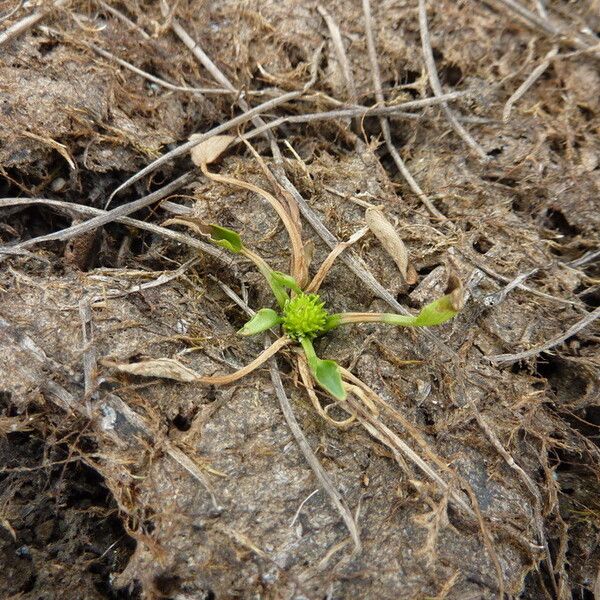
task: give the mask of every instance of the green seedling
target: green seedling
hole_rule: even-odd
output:
[[[418,326],[425,327],[439,325],[453,318],[462,307],[463,297],[462,288],[458,279],[452,277],[446,294],[427,305],[416,316],[410,316],[386,313],[345,313],[329,314],[318,294],[304,292],[292,276],[273,270],[259,255],[245,247],[239,235],[232,230],[220,226],[200,224],[196,221],[197,230],[209,236],[212,242],[234,253],[243,255],[252,261],[265,278],[271,289],[279,307],[278,311],[271,308],[262,308],[239,330],[239,334],[247,336],[255,335],[280,326],[287,337],[301,346],[305,354],[311,375],[321,387],[338,400],[345,400],[347,395],[339,366],[335,361],[319,359],[313,345],[313,340],[342,325],[365,322],[378,322],[398,326]]]

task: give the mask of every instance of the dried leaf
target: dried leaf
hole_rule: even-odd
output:
[[[197,381],[200,376],[194,371],[186,367],[174,359],[160,358],[161,359],[148,360],[135,363],[115,363],[111,361],[103,361],[104,365],[117,369],[118,371],[146,377],[155,377],[171,379],[182,382],[192,382]]]
[[[446,294],[449,296],[451,305],[454,310],[458,312],[464,308],[465,300],[465,293],[460,278],[454,273],[449,273],[448,282],[446,290]]]
[[[398,267],[405,281],[410,284],[416,283],[417,278],[417,274],[413,267],[409,263],[409,256],[405,245],[393,226],[383,214],[380,210],[373,208],[366,209],[365,217],[367,225],[380,242],[384,248],[390,255]]]
[[[218,135],[209,138],[191,149],[191,158],[195,165],[200,166],[210,164],[218,159],[232,143],[236,140],[236,136],[224,135]],[[193,141],[202,135],[200,134],[192,134],[189,139]]]

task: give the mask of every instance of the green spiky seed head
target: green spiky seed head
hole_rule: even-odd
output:
[[[283,328],[286,334],[295,340],[308,339],[312,339],[316,337],[324,331],[325,324],[329,315],[324,308],[324,303],[317,294],[306,294],[302,293],[287,301],[283,309]]]

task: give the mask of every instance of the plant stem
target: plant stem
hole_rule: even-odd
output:
[[[341,325],[355,323],[380,322],[400,326],[415,326],[417,318],[414,316],[401,315],[390,313],[366,313],[354,312],[352,313],[340,313],[331,315],[328,320],[325,326],[325,330],[328,331]]]
[[[273,277],[274,271],[263,258],[251,250],[243,246],[240,252],[241,254],[253,262],[257,268],[267,281],[280,307],[283,308],[289,297],[282,285],[277,282]]]

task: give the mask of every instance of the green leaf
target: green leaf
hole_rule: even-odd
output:
[[[282,319],[276,311],[269,308],[263,308],[258,311],[238,332],[240,335],[249,336],[258,334],[271,328],[281,323]]]
[[[272,271],[271,276],[276,283],[280,285],[290,289],[299,294],[302,293],[301,288],[293,277],[287,274],[277,271]]]
[[[454,296],[450,293],[425,306],[415,318],[414,325],[421,326],[433,326],[441,324],[453,318],[459,312],[454,301]]]
[[[382,314],[380,320],[386,323],[399,326],[432,326],[439,325],[448,321],[457,315],[464,305],[464,291],[460,281],[456,276],[451,275],[448,288],[446,294],[427,305],[415,316],[409,316],[390,314]]]
[[[232,230],[218,225],[210,224],[210,235],[214,243],[236,254],[241,252],[243,246],[240,235]]]
[[[346,392],[344,388],[339,367],[335,361],[331,360],[324,360],[318,359],[316,366],[313,370],[313,375],[315,379],[319,384],[322,387],[334,397],[339,400],[344,400],[346,397]]]
[[[343,384],[340,369],[336,362],[332,360],[323,360],[318,358],[311,341],[307,337],[300,340],[306,356],[311,373],[318,384],[334,397],[339,400],[344,400],[346,397],[346,391]]]

